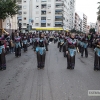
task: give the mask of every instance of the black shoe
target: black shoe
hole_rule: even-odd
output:
[[[2,70],[2,68],[0,68],[1,72]]]
[[[73,67],[70,69],[74,69],[74,65]]]
[[[94,71],[97,71],[98,69],[94,67]]]
[[[83,55],[80,56],[83,57]]]
[[[67,69],[70,69],[70,67],[67,67]]]
[[[3,70],[6,70],[6,67],[4,67]]]
[[[88,56],[84,56],[87,58],[88,58]]]

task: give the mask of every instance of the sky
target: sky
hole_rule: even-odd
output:
[[[84,13],[87,17],[89,19],[87,19],[89,24],[89,22],[91,22],[95,23],[97,18],[97,14],[95,13],[99,10],[97,10],[98,4],[96,3],[100,1],[100,0],[76,0],[76,9],[75,7],[76,12],[80,12]]]

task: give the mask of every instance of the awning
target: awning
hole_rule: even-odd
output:
[[[33,30],[41,30],[54,31],[59,30],[63,30],[63,28],[61,27],[39,27],[37,28],[33,28]]]

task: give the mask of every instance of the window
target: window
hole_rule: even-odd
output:
[[[36,8],[38,9],[39,7],[37,4]]]
[[[23,12],[23,14],[27,14],[27,12]]]
[[[26,3],[26,0],[24,0],[24,3]]]
[[[48,7],[51,7],[51,4],[48,4]]]
[[[26,26],[26,23],[23,23],[23,26]]]
[[[22,12],[18,12],[19,15],[22,15]]]
[[[39,23],[35,23],[35,26],[39,26]]]
[[[24,17],[24,20],[26,20],[26,17]]]
[[[47,26],[50,26],[52,24],[48,23],[47,22]]]
[[[51,14],[51,11],[50,11],[47,13]]]
[[[46,20],[46,17],[41,17],[41,20]]]
[[[28,8],[26,7],[28,6],[23,6],[24,9]]]

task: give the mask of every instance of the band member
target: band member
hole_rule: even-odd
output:
[[[45,42],[46,51],[48,51],[48,39],[46,34],[45,36],[45,40],[46,44]]]
[[[61,35],[60,33],[58,36],[58,42],[57,47],[59,48],[60,47],[60,43]]]
[[[37,45],[38,47],[38,42],[37,42],[39,38],[38,39],[38,35],[34,35],[33,38],[33,48],[35,52],[36,50]]]
[[[64,42],[64,38],[63,35],[60,39],[60,41],[59,52],[63,51],[62,50],[62,49]]]
[[[82,58],[85,50],[85,56],[87,59],[88,55],[88,39],[86,35],[84,35],[81,40],[81,54]]]
[[[17,35],[15,37],[15,56],[17,57],[21,56],[21,36],[20,38],[19,33],[17,33]]]
[[[28,51],[27,50],[27,39],[28,39],[26,35],[27,34],[24,34],[22,40],[23,40],[23,44],[24,52]]]
[[[10,33],[6,33],[6,35],[5,35],[1,33],[0,34],[0,70],[6,70],[6,62],[5,53],[5,49],[4,42],[5,44],[5,39],[9,34]]]
[[[75,56],[76,52],[77,42],[75,38],[75,34],[71,34],[71,35],[67,42],[66,47],[67,61],[67,69],[74,69],[75,65]]]
[[[100,39],[97,39],[97,43],[96,41],[95,46],[94,52],[95,51],[94,64],[94,70],[100,70]]]
[[[64,39],[63,50],[63,54],[65,58],[66,56],[66,47],[67,41],[69,37],[69,35],[70,34],[66,33]]]
[[[45,60],[46,52],[45,43],[44,34],[40,33],[39,36],[40,34],[38,42],[38,46],[36,47],[37,57],[37,66],[39,69],[43,69],[45,65]]]

